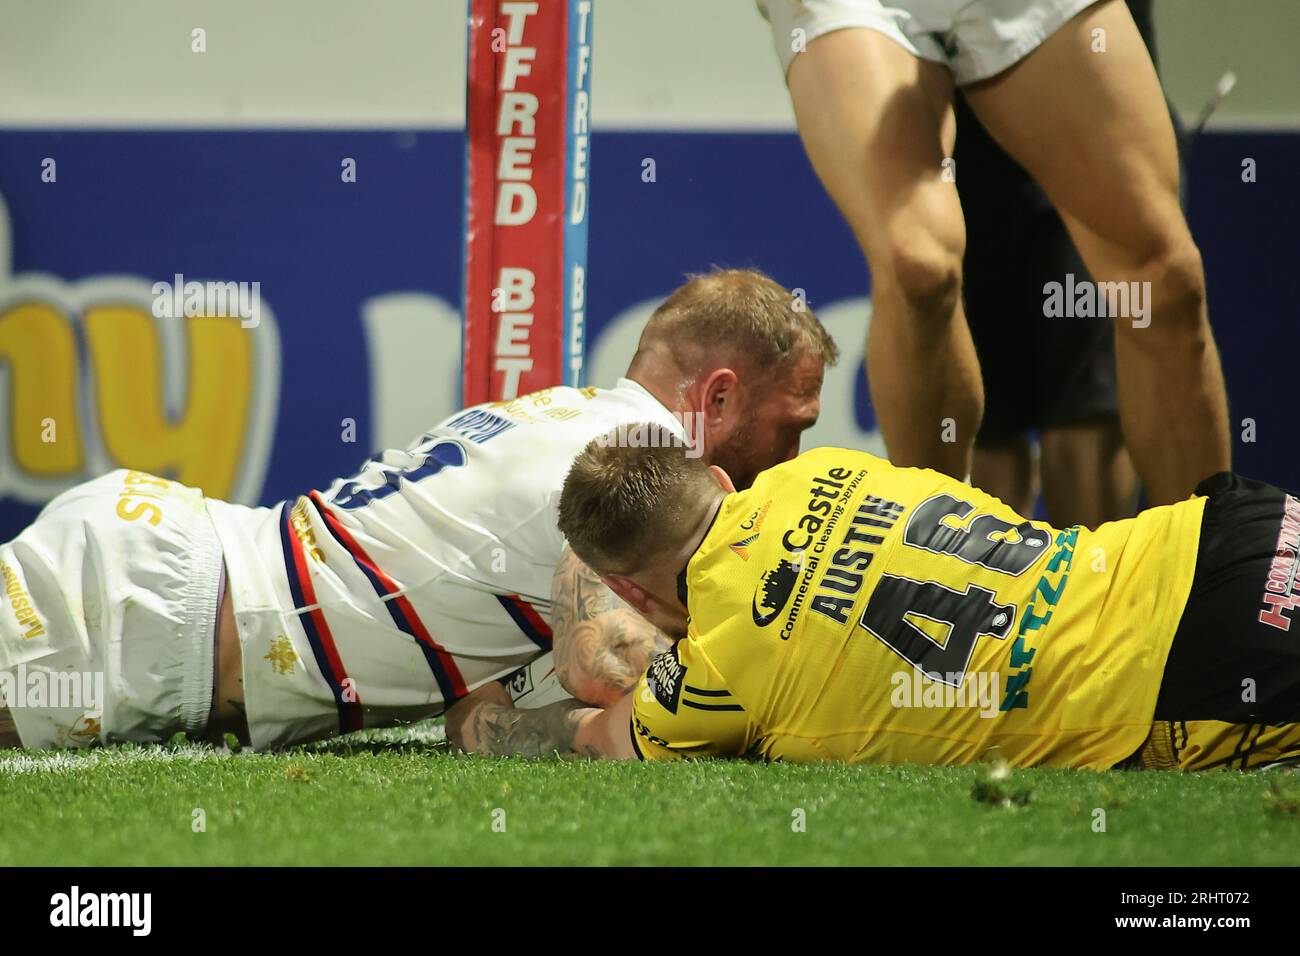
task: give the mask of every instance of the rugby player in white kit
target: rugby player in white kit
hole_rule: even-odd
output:
[[[574,696],[600,706],[620,697],[668,640],[621,602],[569,553],[557,528],[557,500],[569,466],[588,441],[623,424],[662,423],[742,481],[798,453],[800,433],[816,421],[824,365],[836,359],[835,343],[789,291],[755,271],[729,270],[693,278],[666,300],[648,323],[627,376],[612,389],[559,387],[458,412],[401,451],[388,451],[366,463],[357,475],[270,508],[251,508],[206,498],[198,491],[157,476],[121,469],[54,498],[30,527],[0,550],[6,600],[0,610],[0,673],[7,672],[8,712],[0,705],[0,746],[43,748],[167,740],[177,732],[212,740],[230,731],[260,750],[445,714],[453,741],[468,721],[491,724],[491,707],[466,696],[488,682],[506,682],[519,707],[539,707]],[[81,674],[103,674],[103,692],[95,702],[24,698],[24,688]]]

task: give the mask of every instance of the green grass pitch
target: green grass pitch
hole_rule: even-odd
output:
[[[429,732],[369,736],[364,743],[337,742],[280,754],[235,753],[198,746],[109,748],[88,753],[0,753],[0,865],[484,865],[507,864],[826,865],[1293,865],[1300,856],[1300,775],[1277,771],[1253,774],[1093,773],[1048,770],[1012,772],[1006,780],[993,780],[988,767],[943,769],[770,765],[718,761],[664,765],[486,759],[452,755]]]

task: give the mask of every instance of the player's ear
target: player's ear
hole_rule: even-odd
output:
[[[651,600],[650,595],[630,578],[620,574],[610,573],[602,576],[601,581],[620,598],[639,612],[644,614],[650,606]]]
[[[722,467],[715,465],[711,465],[708,470],[716,482],[721,487],[728,493],[734,493],[736,489],[735,485],[728,473]]]
[[[738,394],[737,388],[738,377],[734,371],[729,368],[718,368],[711,372],[704,381],[702,392],[702,409],[706,422],[715,423],[725,420],[729,415],[733,420],[738,409],[736,405]]]

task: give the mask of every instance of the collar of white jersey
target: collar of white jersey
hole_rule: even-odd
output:
[[[630,378],[622,377],[616,381],[616,389],[627,389],[635,392],[652,402],[660,409],[665,417],[672,420],[676,434],[683,440],[690,440],[682,420],[682,416],[668,408],[655,396],[639,383]]]
[[[639,383],[632,379],[627,377],[621,377],[617,380],[615,388],[625,388],[637,391],[637,392],[658,402],[658,399],[643,386]]]

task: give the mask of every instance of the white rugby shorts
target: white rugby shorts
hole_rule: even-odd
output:
[[[177,483],[135,471],[119,470],[66,491],[50,502],[32,525],[0,549],[0,571],[4,592],[0,615],[0,688],[25,748],[84,747],[96,743],[165,741],[179,731],[200,735],[207,726],[213,695],[214,638],[223,563],[220,544],[201,493]]]
[[[769,20],[775,47],[783,72],[787,72],[795,56],[820,36],[842,29],[866,28],[888,36],[914,56],[947,65],[959,87],[997,75],[1025,57],[1074,16],[1098,0],[757,0],[760,11]]]

